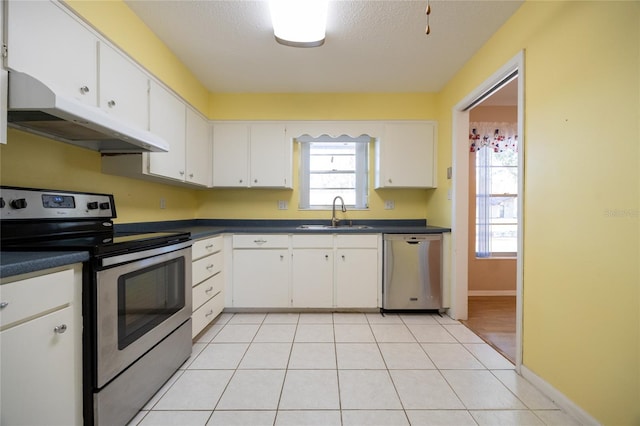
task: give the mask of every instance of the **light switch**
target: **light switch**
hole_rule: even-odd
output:
[[[278,200],[278,209],[281,210],[287,210],[288,208],[288,202],[285,200]]]
[[[386,210],[390,210],[395,208],[395,204],[394,200],[385,200],[385,206],[384,204]]]

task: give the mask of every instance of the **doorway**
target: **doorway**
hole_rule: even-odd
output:
[[[453,108],[453,185],[452,228],[456,231],[452,236],[452,304],[449,312],[454,318],[465,321],[469,319],[469,266],[470,252],[475,254],[475,246],[469,243],[470,226],[469,177],[469,133],[470,111],[514,80],[517,97],[517,130],[519,148],[517,162],[518,177],[517,186],[517,235],[515,263],[515,348],[514,361],[518,371],[522,362],[522,241],[523,171],[524,157],[523,141],[524,71],[524,52],[521,52],[469,94]]]
[[[468,317],[463,323],[487,343],[515,364],[516,338],[516,265],[517,243],[518,155],[517,109],[518,74],[469,110],[469,223],[468,284]]]

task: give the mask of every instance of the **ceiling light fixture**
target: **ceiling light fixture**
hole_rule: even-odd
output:
[[[270,0],[269,3],[274,31],[274,35],[277,42],[286,46],[299,47],[316,47],[324,44],[326,28],[326,23],[328,0]]]

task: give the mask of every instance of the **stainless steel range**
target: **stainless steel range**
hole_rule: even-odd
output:
[[[83,361],[84,421],[86,425],[125,425],[142,407],[191,354],[191,243],[189,233],[115,233],[112,220],[116,215],[113,195],[10,187],[2,186],[1,190],[0,207],[2,250],[81,250],[90,252],[90,260],[83,265]]]

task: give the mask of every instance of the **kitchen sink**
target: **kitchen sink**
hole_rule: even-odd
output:
[[[297,227],[297,229],[310,230],[325,230],[329,229],[342,230],[355,230],[370,229],[371,227],[367,225],[342,225],[336,226],[316,224],[307,224],[305,225],[301,225]]]

